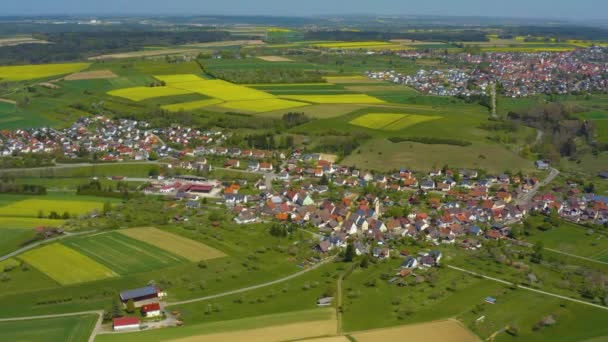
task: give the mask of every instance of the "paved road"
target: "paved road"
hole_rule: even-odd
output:
[[[520,194],[516,200],[516,204],[523,205],[530,203],[533,198],[537,193],[540,188],[545,186],[553,181],[560,173],[557,169],[553,168],[549,168],[549,175],[544,179],[536,184],[529,192]]]
[[[608,310],[608,307],[584,301],[560,295],[549,292],[544,291],[535,289],[521,285],[517,285],[513,283],[500,279],[488,276],[478,273],[457,267],[449,265],[446,267],[456,270],[476,276],[482,277],[486,279],[505,284],[511,286],[516,286],[519,288],[534,292],[541,294],[558,298],[590,306],[598,308],[605,310]]]
[[[226,296],[245,292],[269,286],[284,282],[300,276],[313,270],[318,268],[323,265],[333,260],[337,257],[329,257],[309,268],[285,277],[272,281],[261,284],[235,290],[213,295],[187,300],[176,302],[167,303],[165,306],[168,307],[178,305],[186,304],[218,298]]]
[[[51,243],[51,242],[66,238],[68,237],[81,235],[95,232],[96,230],[88,231],[73,233],[67,232],[62,235],[58,237],[39,241],[35,243],[21,248],[17,250],[3,256],[0,256],[0,261],[2,261],[10,258],[20,254],[24,252],[39,246],[43,244]]]

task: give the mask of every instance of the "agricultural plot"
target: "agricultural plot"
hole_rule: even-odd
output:
[[[67,63],[63,64],[55,64],[33,65],[11,66],[0,66],[0,79],[7,81],[19,81],[44,78],[53,76],[73,73],[87,68],[91,64],[87,63]]]
[[[213,105],[219,104],[223,102],[223,100],[217,99],[208,99],[204,100],[201,100],[174,104],[166,105],[161,106],[162,109],[172,112],[187,111],[194,110]]]
[[[377,113],[369,113],[361,116],[351,121],[350,124],[367,128],[389,131],[398,131],[423,122],[440,119],[440,116],[428,116],[412,114]]]
[[[291,62],[292,60],[288,58],[281,56],[258,56],[259,59],[270,62]]]
[[[347,94],[343,95],[287,95],[281,96],[282,98],[299,101],[316,103],[325,104],[377,104],[384,103],[384,101],[374,97],[364,94]]]
[[[51,212],[54,211],[61,215],[67,211],[70,215],[75,214],[79,215],[91,212],[95,210],[101,210],[103,206],[103,202],[87,201],[53,200],[46,199],[28,199],[16,202],[0,207],[0,216],[11,217],[37,217],[41,211],[43,215],[47,215]]]
[[[371,79],[371,78],[363,76],[327,76],[329,77],[325,77],[325,80],[330,83],[339,84],[360,83],[379,83],[379,81]]]
[[[567,253],[589,258],[601,261],[608,262],[608,237],[602,234],[588,234],[586,228],[562,221],[558,226],[543,232],[537,232],[527,240],[533,243],[537,241],[542,241],[544,247]]]
[[[152,227],[144,227],[142,228],[133,228],[119,231],[120,233],[137,240],[144,242],[180,256],[194,262],[202,260],[206,260],[218,258],[225,256],[223,252],[193,240]]]
[[[115,232],[108,233],[76,238],[63,241],[63,244],[89,257],[106,266],[121,275],[155,270],[168,267],[186,262],[186,260],[182,258],[143,242],[130,238],[126,235]]]
[[[4,228],[0,230],[0,256],[5,255],[18,249],[23,246],[26,242],[30,241],[36,236],[36,232],[32,229]],[[3,269],[2,264],[0,264],[0,271],[4,270]]]
[[[17,105],[9,100],[0,100],[0,129],[8,129],[40,127],[51,123],[39,113],[35,111],[25,110],[16,106]]]
[[[245,101],[231,101],[220,104],[219,106],[224,108],[238,110],[249,111],[257,113],[293,108],[307,106],[310,104],[306,103],[298,102],[275,98],[265,99]]]
[[[400,48],[405,49],[403,45],[386,42],[380,41],[363,41],[361,42],[343,42],[321,43],[317,43],[312,46],[318,48],[343,49],[379,49]]]
[[[160,80],[165,82],[169,86],[173,85],[177,83],[192,82],[204,81],[204,79],[194,74],[170,74],[168,75],[159,75],[153,76],[156,78]]]
[[[46,219],[23,217],[0,217],[0,231],[4,228],[11,228],[28,229],[37,227],[41,226],[50,227],[57,227],[61,226],[64,222],[64,220]]]
[[[34,341],[57,342],[71,342],[86,341],[92,332],[97,320],[97,315],[89,315],[85,316],[78,316],[17,321],[9,322],[0,322],[0,330],[4,341]]]
[[[40,271],[46,274],[51,278],[63,285],[99,280],[117,276],[116,273],[86,256],[81,254],[74,250],[61,244],[54,243],[40,248],[29,251],[19,257],[21,259]]]
[[[82,80],[99,79],[107,79],[119,77],[110,70],[96,70],[94,71],[87,71],[74,73],[67,76],[62,79],[70,81]]]
[[[255,100],[274,98],[273,95],[262,91],[247,87],[238,85],[221,80],[204,80],[202,81],[192,81],[177,83],[169,83],[173,88],[205,95],[214,98],[230,101]]]
[[[351,335],[355,340],[359,342],[392,341],[400,340],[405,336],[413,341],[417,341],[440,342],[444,341],[459,342],[476,342],[481,340],[464,327],[460,322],[453,320],[440,321],[410,325],[399,327],[360,332]]]
[[[125,98],[134,101],[140,101],[153,98],[169,96],[181,95],[190,94],[194,92],[192,91],[170,87],[166,87],[137,87],[114,90],[108,92],[109,95],[119,97]]]

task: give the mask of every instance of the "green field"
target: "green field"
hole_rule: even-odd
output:
[[[6,129],[29,128],[40,127],[49,124],[50,121],[35,111],[26,110],[18,107],[14,104],[0,101],[0,129]]]
[[[390,131],[396,131],[404,129],[426,121],[441,119],[439,116],[430,116],[410,114],[375,113],[371,113],[369,114],[365,114],[350,121],[350,124],[363,127],[374,129]]]
[[[189,94],[194,93],[191,91],[170,87],[140,87],[126,88],[112,91],[108,92],[109,95],[119,97],[125,98],[134,101],[141,101],[154,98],[160,97],[164,97]]]
[[[97,315],[88,315],[86,316],[78,316],[32,320],[9,322],[0,322],[0,330],[4,341],[34,341],[57,342],[78,342],[87,341],[97,321]]]
[[[273,111],[307,106],[310,104],[299,102],[286,100],[282,99],[273,98],[271,99],[266,99],[243,101],[230,101],[223,103],[219,104],[220,107],[230,109],[237,110],[248,111],[256,113]]]
[[[131,238],[117,232],[106,233],[65,240],[63,244],[85,255],[106,266],[115,272],[121,275],[150,271],[158,269],[170,267],[188,261],[185,259],[153,246]]]
[[[224,100],[216,99],[208,99],[206,100],[202,100],[187,102],[185,102],[161,106],[162,108],[171,112],[187,111],[194,110],[213,105],[222,103]]]
[[[72,249],[58,243],[54,243],[43,247],[31,250],[18,257],[63,285],[76,283],[93,281],[116,276],[116,273],[86,256],[79,253]]]
[[[47,227],[56,227],[61,226],[64,222],[64,220],[44,219],[25,217],[0,217],[0,233],[3,228],[13,228],[30,229],[42,226]]]
[[[0,256],[7,254],[16,250],[23,246],[25,242],[32,240],[36,235],[35,229],[22,229],[2,228],[0,231]],[[2,269],[0,266],[0,272]]]
[[[19,81],[43,78],[51,77],[51,76],[67,74],[83,70],[89,67],[90,63],[67,63],[63,64],[28,65],[16,66],[0,66],[0,79],[10,81]]]
[[[40,212],[46,215],[53,211],[61,215],[65,212],[68,212],[71,216],[72,214],[79,215],[89,213],[95,210],[100,211],[103,206],[103,202],[68,200],[59,201],[48,199],[27,199],[19,201],[0,207],[0,216],[11,217],[27,217],[36,218]]]
[[[377,98],[364,94],[346,94],[342,95],[284,95],[280,97],[292,100],[308,102],[314,103],[327,104],[331,103],[334,104],[379,104],[385,102]]]
[[[533,235],[527,239],[532,242],[541,241],[545,247],[563,252],[593,259],[605,262],[608,262],[608,236],[598,232],[588,233],[589,229],[581,226],[565,222],[561,222],[558,227],[554,227],[548,231],[535,231]]]

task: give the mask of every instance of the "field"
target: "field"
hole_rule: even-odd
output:
[[[265,61],[274,62],[288,62],[293,61],[290,59],[285,57],[279,56],[258,56],[258,58]]]
[[[218,258],[225,256],[225,254],[218,250],[193,240],[152,227],[136,228],[121,230],[119,232],[134,239],[142,241],[185,258],[192,261],[208,260]]]
[[[79,253],[72,249],[60,244],[56,243],[29,251],[18,257],[63,285],[84,282],[94,281],[116,276],[116,273],[86,256]]]
[[[97,315],[89,315],[85,316],[78,316],[32,320],[8,322],[0,322],[0,329],[4,341],[34,341],[57,342],[79,342],[86,341],[89,337],[96,323],[97,319]]]
[[[60,226],[64,222],[63,220],[45,219],[34,218],[24,217],[0,217],[0,232],[4,228],[22,228],[29,229],[41,226],[53,227]]]
[[[342,42],[320,43],[314,44],[313,47],[320,48],[341,49],[345,50],[364,49],[368,49],[372,50],[377,49],[387,49],[407,50],[408,47],[398,44],[380,41],[362,41],[360,42]]]
[[[0,79],[7,81],[21,81],[35,79],[46,78],[57,75],[69,74],[75,72],[80,71],[89,67],[90,63],[66,63],[64,64],[27,65],[19,66],[0,66]]]
[[[357,342],[394,341],[401,340],[405,335],[409,339],[416,341],[441,342],[445,341],[456,342],[475,342],[481,340],[469,331],[459,322],[455,320],[445,320],[419,324],[409,325],[400,327],[368,331],[350,334]]]
[[[172,87],[190,92],[199,93],[214,98],[230,101],[255,100],[272,98],[275,96],[262,91],[220,80],[203,80],[199,81],[192,81],[176,83],[167,83]]]
[[[250,340],[255,337],[255,341],[264,341],[295,340],[336,334],[337,323],[335,319],[334,309],[315,309],[304,311],[297,311],[280,314],[253,316],[240,319],[190,325],[178,328],[146,331],[128,334],[106,334],[97,336],[96,341],[102,342],[107,341],[116,342],[127,341],[131,342],[150,341],[174,341],[178,339],[185,341],[233,341]],[[286,331],[280,327],[290,327],[292,332]],[[281,337],[281,339],[273,339],[274,336]]]
[[[530,242],[542,241],[544,247],[564,252],[605,262],[608,262],[608,237],[600,233],[587,234],[588,229],[584,227],[565,222],[562,222],[557,226],[548,231],[535,231],[533,235],[529,239]]]
[[[7,254],[16,250],[22,246],[26,242],[31,240],[35,237],[36,233],[33,229],[22,229],[2,228],[0,231],[0,256]],[[0,265],[0,271],[4,268]]]
[[[109,70],[97,70],[95,71],[87,71],[74,73],[67,76],[63,78],[63,80],[70,81],[82,80],[97,79],[106,79],[119,77],[116,74]]]
[[[369,113],[361,116],[351,121],[350,124],[363,127],[374,129],[391,131],[395,131],[407,128],[414,125],[427,121],[441,119],[439,116],[427,116],[411,114],[376,113]]]
[[[134,87],[132,88],[127,88],[109,91],[108,94],[112,96],[120,97],[128,99],[134,101],[141,101],[154,98],[161,97],[190,94],[194,92],[186,90],[170,87]]]
[[[280,97],[292,100],[324,104],[380,104],[385,102],[374,97],[364,94],[347,94],[345,95],[285,95]]]
[[[153,246],[131,238],[117,232],[110,232],[101,234],[64,240],[63,244],[89,257],[106,266],[121,275],[155,270],[172,266],[186,262],[186,260]]]
[[[5,100],[6,101],[0,101],[0,129],[6,129],[29,128],[44,126],[50,123],[50,121],[38,112],[32,111],[17,107],[15,103],[11,103]]]
[[[266,99],[243,101],[230,101],[223,103],[219,104],[220,107],[230,109],[254,112],[254,113],[267,112],[286,109],[308,106],[310,104],[306,103],[298,102],[275,98],[269,98],[271,99]]]
[[[217,99],[208,99],[206,100],[202,100],[166,105],[160,106],[165,110],[172,112],[187,111],[194,110],[213,105],[218,104],[223,102],[223,100]]]
[[[37,217],[40,211],[45,215],[49,215],[53,210],[60,215],[67,211],[70,215],[79,215],[91,212],[94,210],[101,210],[103,206],[103,202],[68,200],[61,200],[61,201],[46,199],[25,199],[0,207],[0,216],[13,217]]]

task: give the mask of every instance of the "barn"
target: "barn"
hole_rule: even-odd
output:
[[[146,317],[156,317],[161,316],[161,308],[159,303],[154,303],[150,304],[142,305],[141,309],[141,313]]]
[[[118,318],[114,318],[113,321],[113,327],[114,331],[121,331],[128,330],[139,329],[140,325],[140,321],[139,318],[135,317],[122,317]]]
[[[127,290],[120,293],[120,298],[123,303],[127,303],[131,298],[135,303],[135,307],[140,307],[143,305],[154,302],[157,302],[159,297],[157,288],[153,286],[148,286],[142,288]]]

